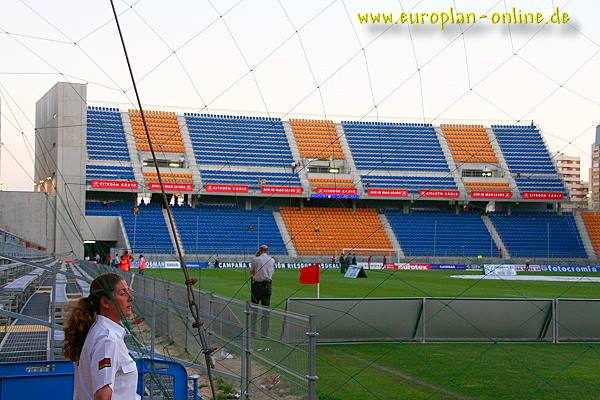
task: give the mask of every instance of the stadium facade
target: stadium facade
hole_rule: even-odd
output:
[[[2,216],[12,231],[60,256],[84,257],[84,241],[91,253],[114,248],[175,259],[174,236],[180,237],[186,256],[229,256],[252,253],[258,243],[269,243],[274,253],[292,259],[354,252],[365,257],[392,254],[402,257],[456,257],[596,259],[596,214],[563,212],[562,205],[568,201],[568,191],[537,125],[480,125],[337,121],[276,118],[144,110],[164,184],[175,215],[176,232],[170,230],[158,196],[160,188],[139,111],[88,105],[85,84],[57,83],[36,103],[35,193],[2,192]]]

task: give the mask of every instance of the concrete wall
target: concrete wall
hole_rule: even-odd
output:
[[[115,216],[85,216],[86,222],[83,227],[83,232],[84,240],[116,241],[118,241],[120,234],[119,217]]]
[[[59,82],[36,103],[36,141],[35,168],[36,190],[44,191],[55,198],[55,210],[57,223],[55,225],[53,247],[55,254],[79,258],[83,258],[83,238],[81,230],[85,223],[85,186],[87,109],[86,104],[87,89],[86,85]],[[61,228],[60,224],[66,226]]]
[[[54,198],[50,197],[45,193],[27,192],[18,192],[0,191],[0,225],[4,227],[12,233],[36,244],[46,247],[49,251],[53,251],[55,225],[54,208]]]

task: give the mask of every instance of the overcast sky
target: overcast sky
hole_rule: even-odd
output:
[[[202,1],[116,0],[142,100],[148,108],[181,112],[194,111],[269,116],[367,120],[443,123],[512,123],[533,120],[539,125],[552,152],[560,151],[582,158],[583,177],[587,179],[592,144],[600,113],[600,6],[591,0],[550,1],[524,0],[417,1],[351,0],[222,0]],[[35,102],[58,81],[88,83],[88,104],[132,108],[133,92],[109,1],[83,1],[3,0],[0,16],[0,92],[2,96],[2,155],[0,175],[5,190],[32,190],[32,151]],[[539,11],[548,16],[556,6],[572,18],[568,25],[507,26],[484,24],[469,26],[447,26],[442,32],[438,26],[374,25],[358,24],[357,12],[420,12],[447,11],[453,5],[457,11],[484,13],[503,12],[513,6],[524,11]],[[19,159],[20,166],[8,153]]]

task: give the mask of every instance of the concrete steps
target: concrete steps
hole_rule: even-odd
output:
[[[501,171],[505,172],[504,173],[503,177],[506,178],[513,194],[513,199],[519,199],[519,193],[516,182],[511,174],[507,163],[500,148],[499,144],[495,135],[491,128],[487,128],[486,131],[488,138],[496,156]]]
[[[405,256],[401,246],[388,220],[386,215],[380,212],[379,216],[382,226],[391,242],[394,249],[398,255],[399,259],[403,259]]]
[[[185,152],[185,156],[187,163],[187,167],[191,170],[194,187],[194,192],[199,192],[202,188],[202,181],[195,155],[194,153],[193,146],[185,118],[184,116],[180,115],[177,117],[182,137]]]
[[[353,178],[355,186],[358,190],[359,195],[366,196],[366,193],[361,180],[361,176],[358,170],[354,161],[352,153],[348,142],[345,133],[341,124],[335,124],[336,129],[336,133],[343,153],[346,166],[348,170],[347,172],[351,174]]]
[[[584,248],[589,259],[598,259],[593,245],[590,238],[586,227],[580,212],[574,212],[574,217]]]
[[[294,160],[297,161],[303,160],[300,153],[297,143],[294,136],[292,127],[288,121],[282,121],[282,123],[287,140]],[[302,165],[296,168],[296,172],[298,173],[303,190],[304,194],[309,195],[310,193],[310,184],[308,178],[307,171],[303,161],[302,161]]]
[[[121,115],[127,145],[131,160],[131,164],[133,169],[135,179],[138,183],[139,188],[145,188],[145,182],[142,170],[142,162],[140,158],[139,154],[137,150],[135,139],[131,122],[128,112],[122,112]]]
[[[453,177],[457,187],[460,192],[460,197],[467,198],[467,193],[464,184],[459,171],[455,162],[445,137],[442,132],[441,127],[435,127],[434,129],[444,155],[451,173]]]
[[[273,211],[273,215],[280,232],[282,238],[286,246],[287,251],[289,256],[294,258],[298,256],[298,255],[293,242],[291,236],[283,219],[279,211]]]
[[[495,228],[489,217],[483,214],[482,219],[487,228],[495,243],[497,248],[501,249],[502,253],[502,259],[510,259],[511,257],[509,252]]]

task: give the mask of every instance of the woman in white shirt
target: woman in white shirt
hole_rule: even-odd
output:
[[[119,324],[122,318],[128,318],[132,315],[133,297],[125,280],[115,273],[107,273],[99,276],[91,283],[89,296],[81,299],[71,312],[65,325],[65,341],[63,347],[65,357],[75,363],[74,400],[134,400],[140,397],[136,394],[138,376],[136,364],[129,354],[124,342],[125,329]]]

